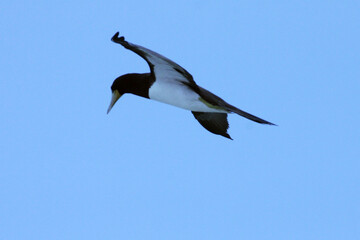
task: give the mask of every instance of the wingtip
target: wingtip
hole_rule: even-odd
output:
[[[231,140],[233,140],[229,134],[227,133],[223,134],[220,134],[223,136]]]
[[[112,38],[111,39],[112,41],[117,43],[125,41],[125,40],[124,36],[119,37],[119,32],[116,32]]]
[[[264,124],[274,126],[279,126],[276,124],[272,123],[265,120],[261,119],[261,121],[255,121],[261,124]]]

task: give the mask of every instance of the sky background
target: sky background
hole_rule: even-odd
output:
[[[0,9],[0,240],[44,239],[271,239],[281,240],[360,239],[360,110],[360,1],[156,1],[1,1]],[[278,127],[260,125],[236,115],[229,115],[231,140],[206,132],[188,111],[127,94],[117,102],[110,114],[106,114],[111,95],[110,86],[115,78],[129,72],[149,72],[146,62],[135,54],[109,41],[117,30],[129,41],[149,48],[175,61],[191,73],[196,82],[239,108],[279,125]]]

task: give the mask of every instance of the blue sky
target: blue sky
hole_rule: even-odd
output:
[[[0,157],[0,239],[277,239],[360,239],[360,132],[359,128],[360,54],[360,1],[23,1],[3,1],[0,5],[0,63],[1,67],[0,90]],[[120,99],[108,116],[106,112],[110,99],[110,86],[117,76],[131,72],[148,72],[146,61],[109,40],[117,30],[129,41],[159,52],[183,66],[193,75],[196,82],[239,108],[280,125],[276,127],[259,125],[236,115],[229,115],[230,133],[234,141],[206,132],[188,111],[129,95]]]

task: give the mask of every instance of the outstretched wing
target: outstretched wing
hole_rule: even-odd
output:
[[[272,123],[258,117],[239,109],[236,107],[226,102],[222,99],[209,91],[201,87],[199,87],[200,92],[199,90],[198,92],[200,96],[201,96],[203,100],[212,105],[216,108],[217,107],[226,110],[226,111],[235,113],[241,116],[253,121],[262,124],[275,125],[277,125]]]
[[[111,40],[116,43],[120,44],[124,47],[134,52],[144,59],[148,64],[151,70],[151,74],[156,77],[156,81],[178,81],[182,83],[190,86],[196,89],[197,85],[193,79],[192,75],[179,65],[167,58],[153,51],[141,46],[125,41],[125,37],[119,37],[119,32],[117,32],[112,38]]]
[[[202,112],[197,112],[191,111],[194,116],[204,128],[213,133],[219,135],[223,136],[232,140],[230,136],[227,132],[229,125],[227,119],[227,115],[226,113],[222,113]]]

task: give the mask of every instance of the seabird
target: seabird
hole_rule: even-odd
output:
[[[229,125],[227,119],[227,113],[235,113],[255,122],[263,124],[276,125],[272,123],[250,114],[233,106],[214,94],[196,84],[191,74],[186,70],[176,63],[161,55],[144,47],[125,41],[125,37],[119,37],[119,31],[110,39],[114,42],[120,44],[125,48],[130,50],[142,57],[148,64],[150,68],[150,73],[131,73],[123,75],[115,79],[111,87],[112,95],[111,101],[107,112],[108,114],[116,102],[124,93],[131,93],[146,98],[155,100],[191,111],[195,118],[204,128],[213,133],[232,139],[227,132]]]

